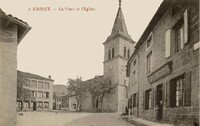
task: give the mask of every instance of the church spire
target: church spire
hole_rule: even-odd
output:
[[[116,33],[120,33],[119,32],[124,34],[125,35],[129,36],[128,33],[125,22],[121,7],[121,0],[119,0],[119,6],[116,18],[115,19],[115,20],[112,31],[111,36],[115,35]]]

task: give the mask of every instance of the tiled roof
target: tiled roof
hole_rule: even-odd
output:
[[[50,81],[54,81],[54,80],[44,77],[34,74],[26,72],[23,72],[18,70],[17,73],[18,75],[22,74],[21,75],[27,78],[34,79],[45,80]]]
[[[10,14],[7,15],[0,7],[0,14],[7,16],[18,22],[28,26],[29,27],[30,27],[27,22],[22,21],[24,20],[19,19],[16,17],[14,17]]]
[[[16,17],[14,17],[10,14],[7,15],[0,7],[0,17],[4,17],[2,18],[16,24],[17,26],[18,24],[18,35],[17,33],[18,37],[18,41],[17,39],[18,45],[20,42],[23,38],[29,31],[31,28],[28,24],[28,23],[25,22],[20,19],[19,19]]]

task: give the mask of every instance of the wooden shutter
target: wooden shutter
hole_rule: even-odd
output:
[[[182,27],[180,30],[181,42],[181,46],[180,44],[181,48],[182,49],[183,49],[185,41],[184,43],[184,31]]]
[[[166,107],[170,107],[170,81],[167,81],[166,84],[166,89],[167,87],[166,92]]]
[[[188,10],[186,9],[184,13],[184,43],[186,44],[188,41]]]
[[[145,111],[146,107],[145,109],[146,105],[146,101],[145,90],[143,93],[143,108]]]
[[[176,86],[175,88],[176,84],[174,83],[176,83],[174,79],[173,79],[171,80],[170,81],[170,107],[175,107],[176,105],[176,90],[175,92]]]
[[[131,106],[130,104],[131,107],[129,108],[133,108],[133,100],[132,99],[133,95],[132,94],[130,100]]]
[[[185,95],[184,102],[185,107],[186,106],[190,106],[191,104],[191,72],[187,72],[185,75],[184,91],[184,97]]]
[[[170,52],[171,46],[171,29],[170,29],[166,31],[165,38],[165,58],[171,57],[170,56],[170,54],[171,50]]]
[[[165,91],[166,93],[165,88],[166,90],[166,84],[164,82],[162,85],[162,102],[163,106],[166,106],[166,102],[165,97],[166,99],[165,93],[166,95]]]
[[[139,93],[137,91],[136,96],[136,100],[135,98],[136,102],[136,107],[140,106],[139,105]]]
[[[151,108],[154,108],[154,88],[152,88],[151,91]]]

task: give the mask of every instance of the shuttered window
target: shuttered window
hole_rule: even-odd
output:
[[[145,109],[149,109],[152,108],[152,90],[150,89],[148,90],[146,90],[144,94],[145,95],[144,98],[145,96],[144,101],[144,105],[145,103],[144,107]]]
[[[183,49],[185,44],[188,43],[188,10],[185,10],[184,14],[183,15],[180,19],[175,25],[173,28],[175,36],[175,43],[174,48],[175,46],[175,52],[179,52],[182,48]],[[166,34],[168,38],[169,35]]]
[[[186,106],[190,106],[191,104],[191,72],[188,72],[175,78],[171,80],[166,82],[166,107],[173,107]]]

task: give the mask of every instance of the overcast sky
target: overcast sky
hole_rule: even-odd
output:
[[[103,75],[103,68],[104,48],[103,44],[111,32],[118,9],[118,0],[15,0],[17,1],[9,0],[0,0],[0,8],[7,13],[19,18],[28,23],[32,28],[30,32],[25,37],[18,46],[18,70],[32,73],[47,77],[51,75],[54,80],[54,84],[67,84],[67,78],[75,78],[78,76],[82,76],[84,80],[90,79],[97,75]],[[137,42],[163,0],[122,0],[122,9],[128,31],[133,40]],[[90,7],[96,10],[87,12],[85,11],[58,11],[59,8],[75,8]],[[29,7],[31,9],[34,7],[50,7],[53,9],[58,9],[48,12],[42,12],[28,11]]]

